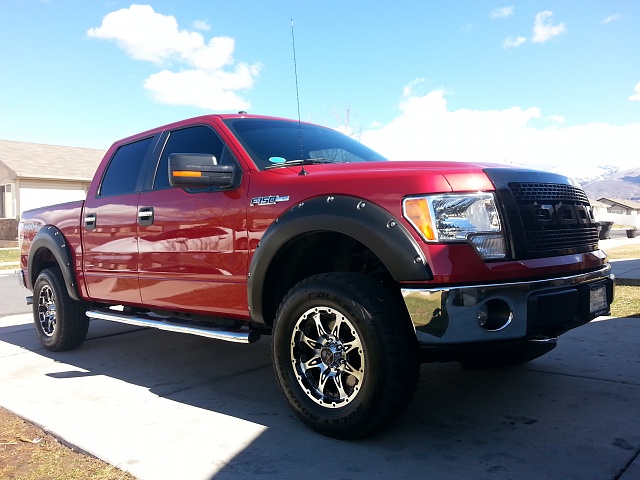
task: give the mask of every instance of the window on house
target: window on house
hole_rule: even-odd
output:
[[[15,218],[15,213],[13,207],[13,188],[12,184],[7,184],[3,185],[0,185],[0,218]]]
[[[5,185],[1,185],[0,188],[0,218],[7,218],[6,216],[5,203]]]

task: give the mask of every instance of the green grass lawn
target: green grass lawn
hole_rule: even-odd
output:
[[[627,245],[613,248],[606,251],[610,260],[633,259],[640,258],[640,244],[630,244],[632,245]]]
[[[19,262],[20,256],[19,249],[4,249],[0,250],[0,263],[9,262]],[[17,266],[15,265],[11,266],[6,266],[4,267],[0,266],[0,269],[9,269],[14,268]]]
[[[640,280],[634,280],[616,279],[615,299],[611,307],[611,315],[617,317],[640,317]],[[606,251],[610,260],[619,260],[640,258],[640,245],[635,244],[618,247]]]

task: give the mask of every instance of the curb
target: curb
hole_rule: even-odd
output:
[[[16,268],[0,268],[0,275],[0,276],[4,276],[14,274],[18,274],[19,272],[19,265],[11,262],[10,266],[14,266]],[[4,265],[0,264],[0,267]]]

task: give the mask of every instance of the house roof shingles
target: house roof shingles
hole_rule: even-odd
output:
[[[99,163],[105,154],[105,150],[50,145],[4,140],[0,140],[0,162],[15,174],[17,178],[84,181],[90,182]]]

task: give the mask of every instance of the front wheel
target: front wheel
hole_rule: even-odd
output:
[[[277,379],[286,398],[298,417],[308,426],[319,433],[336,438],[351,439],[362,437],[382,428],[395,419],[408,405],[416,389],[420,366],[417,343],[406,312],[392,294],[377,282],[363,275],[347,273],[331,273],[312,276],[293,287],[284,299],[277,313],[273,332],[272,353]]]
[[[89,325],[89,319],[85,314],[85,309],[82,303],[71,298],[67,292],[63,276],[59,268],[47,268],[40,273],[36,280],[34,287],[33,312],[34,321],[39,340],[46,349],[53,351],[60,351],[72,349],[81,345],[85,340]]]

